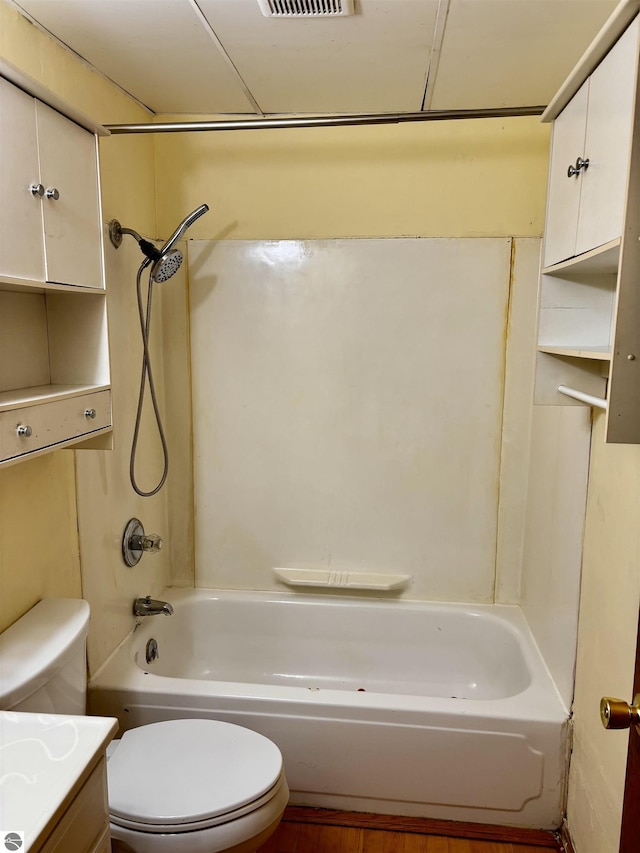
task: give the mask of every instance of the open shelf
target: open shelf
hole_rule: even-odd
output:
[[[96,392],[109,390],[109,385],[57,385],[49,384],[25,388],[0,392],[0,412],[25,407],[44,404],[51,401],[68,399]]]
[[[590,359],[607,362],[611,361],[611,349],[609,346],[575,347],[538,345],[538,352],[541,352],[559,356],[565,356],[575,358]]]
[[[63,284],[32,279],[26,279],[4,275],[0,275],[0,291],[15,292],[44,293],[49,291],[54,292],[64,292],[71,293],[75,295],[82,294],[104,294],[105,290],[101,288],[86,286]]]
[[[547,275],[570,278],[581,278],[585,276],[604,275],[616,275],[618,270],[621,242],[619,238],[584,253],[544,268],[542,272]]]

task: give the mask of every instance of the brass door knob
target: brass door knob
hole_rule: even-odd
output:
[[[633,705],[631,705],[623,700],[609,697],[602,697],[600,704],[600,713],[603,726],[608,730],[619,729],[627,729],[633,726],[640,726],[640,693],[634,697]]]

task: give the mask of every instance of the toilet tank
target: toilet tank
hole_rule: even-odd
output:
[[[0,709],[27,712],[85,715],[87,681],[85,648],[89,622],[89,604],[81,599],[51,599],[42,600],[0,635]]]

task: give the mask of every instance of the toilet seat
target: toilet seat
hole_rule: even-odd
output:
[[[278,748],[262,735],[236,725],[211,720],[186,719],[149,724],[126,732],[107,763],[111,823],[137,831],[153,833],[176,833],[208,828],[235,820],[262,807],[277,795],[284,782],[282,757]]]

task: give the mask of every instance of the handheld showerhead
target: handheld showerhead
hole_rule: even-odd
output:
[[[154,496],[163,486],[167,478],[169,462],[168,448],[157,400],[149,350],[149,342],[153,288],[153,284],[165,282],[177,272],[183,262],[183,253],[173,248],[193,222],[209,210],[207,204],[202,204],[185,218],[160,250],[132,229],[123,228],[117,220],[112,220],[109,224],[109,236],[112,244],[117,248],[121,245],[123,233],[134,237],[145,257],[138,270],[136,277],[136,288],[143,347],[142,367],[137,411],[132,442],[129,470],[131,484],[135,492],[142,497]],[[146,492],[138,485],[135,472],[135,466],[145,391],[147,381],[163,453],[163,471],[155,487]],[[141,286],[142,272],[151,265],[147,294],[147,306],[145,315]]]
[[[160,251],[161,255],[164,255],[169,252],[177,241],[180,240],[188,228],[200,217],[209,210],[208,204],[202,204],[188,215],[180,224],[172,235],[167,241]]]
[[[181,265],[183,260],[183,255],[181,251],[175,249],[164,253],[156,260],[152,267],[150,275],[154,282],[158,283],[162,283],[166,281],[170,278],[177,272]]]
[[[183,260],[183,254],[178,250],[172,249],[176,242],[181,239],[188,228],[201,216],[209,210],[208,205],[203,204],[187,215],[161,249],[157,249],[152,243],[144,239],[133,229],[122,227],[117,220],[112,220],[109,224],[109,236],[113,245],[118,249],[121,244],[123,234],[131,235],[138,243],[141,250],[147,259],[147,263],[154,263],[151,272],[151,277],[154,282],[161,283],[167,280],[177,272]]]
[[[209,210],[208,205],[202,204],[188,215],[180,224],[170,238],[160,250],[151,272],[152,279],[157,283],[161,283],[167,280],[177,272],[183,260],[183,254],[178,250],[172,248],[182,237],[188,228],[201,216]]]

